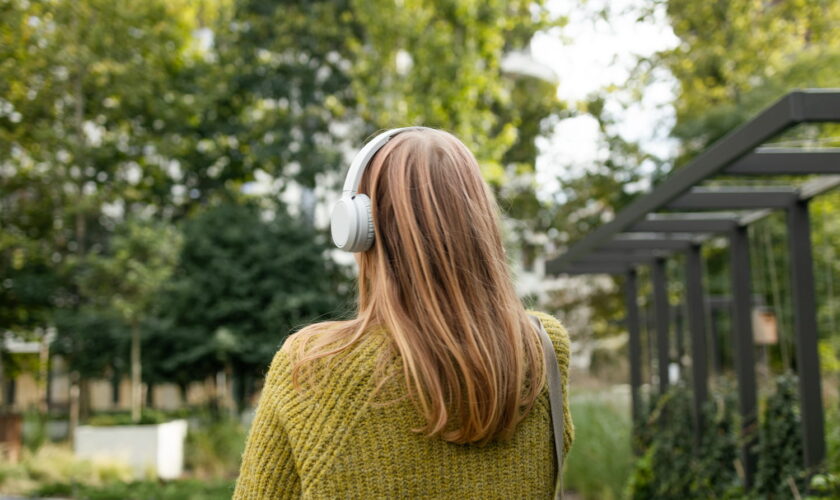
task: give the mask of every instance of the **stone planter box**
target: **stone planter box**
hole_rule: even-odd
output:
[[[138,478],[146,477],[151,470],[160,479],[174,479],[179,477],[183,471],[184,443],[188,426],[186,420],[174,420],[167,423],[152,425],[84,426],[80,426],[76,429],[74,450],[79,458],[117,460],[130,465]]]

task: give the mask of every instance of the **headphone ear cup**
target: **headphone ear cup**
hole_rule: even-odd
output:
[[[341,250],[349,251],[354,242],[357,238],[357,210],[353,199],[345,196],[338,200],[338,202],[334,205],[331,216],[331,233],[334,244]]]
[[[363,252],[371,247],[374,239],[374,233],[370,198],[364,194],[358,194],[352,197],[342,197],[334,206],[331,217],[331,232],[333,241],[339,249],[350,252]]]
[[[371,199],[365,194],[356,194],[353,198],[354,205],[356,208],[358,226],[358,233],[354,247],[351,251],[356,252],[363,252],[371,248],[374,240],[374,230],[371,205]]]

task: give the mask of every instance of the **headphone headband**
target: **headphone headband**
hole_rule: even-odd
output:
[[[393,137],[403,131],[415,129],[420,129],[425,128],[414,126],[391,129],[381,133],[375,137],[369,142],[354,156],[347,174],[342,193],[342,196],[352,196],[356,194],[363,174],[373,156]]]

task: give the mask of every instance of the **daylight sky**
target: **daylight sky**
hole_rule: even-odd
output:
[[[552,69],[559,80],[558,97],[573,107],[591,93],[612,85],[623,86],[638,56],[647,56],[676,45],[678,40],[671,30],[662,5],[643,22],[636,22],[641,9],[650,4],[650,0],[590,0],[584,4],[560,0],[550,0],[549,8],[553,14],[569,16],[568,26],[536,35],[531,45],[532,57]],[[558,190],[557,177],[566,174],[575,176],[593,166],[594,162],[605,156],[605,145],[599,141],[597,123],[593,117],[583,113],[558,123],[553,135],[539,140],[540,155],[537,161],[537,181],[540,197],[549,197]],[[641,103],[626,107],[627,96],[619,92],[610,97],[607,109],[619,119],[618,132],[627,139],[640,141],[644,149],[662,157],[674,156],[675,143],[667,137],[673,119],[673,109],[669,104],[673,98],[674,79],[664,71],[648,89]],[[609,22],[594,15],[608,4],[611,14]],[[647,182],[631,188],[639,190],[648,189]]]

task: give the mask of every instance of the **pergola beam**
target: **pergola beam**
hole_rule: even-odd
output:
[[[782,148],[759,148],[755,152],[744,157],[726,168],[724,173],[734,175],[800,175],[823,174],[840,174],[840,148],[828,148],[813,150]]]
[[[791,92],[776,102],[753,119],[728,134],[694,159],[691,163],[676,171],[660,184],[649,194],[638,199],[616,215],[612,221],[596,229],[569,249],[566,253],[547,262],[546,271],[555,275],[563,265],[583,256],[651,213],[658,210],[704,180],[723,171],[725,167],[747,154],[783,130],[802,122],[840,121],[840,91],[832,90],[809,89]]]
[[[624,274],[633,267],[627,264],[607,262],[609,263],[575,263],[558,269],[558,273],[570,275],[605,274]]]
[[[612,250],[664,250],[680,251],[685,249],[695,241],[691,239],[666,238],[658,237],[656,238],[627,238],[615,239],[603,246],[604,248]]]
[[[798,190],[791,188],[739,188],[735,189],[729,188],[695,188],[668,204],[667,208],[674,210],[733,210],[756,209],[776,209],[785,208],[799,198]]]
[[[697,214],[667,214],[671,217],[650,217],[631,226],[626,232],[677,233],[717,233],[729,231],[737,225],[738,221],[737,216],[701,217],[673,217],[673,215],[679,216],[684,215],[699,215]]]
[[[632,252],[607,252],[604,251],[592,254],[576,261],[576,264],[591,265],[596,265],[600,263],[627,264],[646,264],[658,257],[652,251]]]

